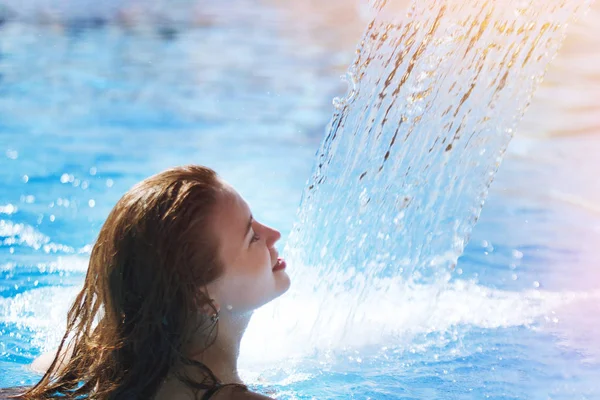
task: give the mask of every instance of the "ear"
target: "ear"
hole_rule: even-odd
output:
[[[221,312],[220,311],[220,306],[218,302],[214,299],[210,298],[209,300],[210,302],[205,304],[202,308],[203,312],[207,314],[212,316],[213,314]]]
[[[213,298],[211,298],[209,292],[204,287],[204,290],[198,290],[195,300],[196,309],[201,312],[209,316],[211,316],[216,313],[220,312],[220,306],[218,302]]]

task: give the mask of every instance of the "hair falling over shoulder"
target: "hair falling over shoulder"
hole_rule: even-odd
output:
[[[223,187],[215,172],[202,166],[188,166],[168,170],[145,180],[135,186],[118,201],[102,227],[92,251],[84,284],[68,313],[66,330],[52,364],[40,381],[20,397],[27,399],[53,398],[148,399],[153,398],[161,384],[177,365],[196,365],[206,378],[199,383],[186,376],[176,376],[194,389],[207,389],[216,383],[216,377],[203,365],[186,357],[184,347],[194,335],[203,334],[208,348],[216,335],[215,324],[209,320],[199,319],[197,309],[212,302],[202,289],[207,283],[217,278],[222,270],[217,256],[218,246],[215,236],[210,234],[211,215]],[[61,366],[62,353],[71,353]]]

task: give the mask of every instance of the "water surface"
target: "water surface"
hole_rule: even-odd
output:
[[[309,2],[293,9],[270,2],[255,2],[253,7],[230,9],[215,7],[203,23],[172,31],[110,24],[89,30],[57,25],[9,22],[0,27],[0,320],[0,386],[31,383],[37,378],[25,367],[38,353],[56,346],[65,312],[82,280],[90,247],[107,213],[123,192],[138,180],[172,165],[200,163],[212,166],[244,194],[257,217],[289,234],[304,184],[310,176],[316,152],[333,109],[331,98],[346,91],[338,77],[349,66],[363,23],[349,8],[341,25],[336,13]],[[354,336],[358,339],[355,347],[316,349],[277,334],[277,326],[261,331],[259,322],[270,318],[270,310],[258,314],[245,339],[242,360],[246,380],[282,399],[337,398],[390,399],[405,398],[600,399],[599,287],[600,204],[598,106],[600,100],[598,6],[574,28],[536,95],[496,177],[479,222],[447,288],[442,293],[427,287],[409,292],[392,291],[374,305],[383,320],[364,324]],[[326,306],[307,293],[302,302],[279,302],[286,315],[313,314]],[[382,328],[394,334],[383,343],[368,338],[379,338]],[[275,351],[267,358],[262,352],[267,342]]]

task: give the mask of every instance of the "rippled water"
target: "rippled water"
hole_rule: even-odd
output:
[[[41,351],[55,346],[66,309],[82,279],[90,246],[105,216],[121,194],[137,180],[171,165],[193,162],[214,166],[248,198],[257,216],[288,233],[326,123],[332,113],[331,98],[346,90],[338,78],[353,58],[353,50],[364,24],[349,7],[322,6],[314,2],[286,6],[267,1],[233,11],[224,6],[203,12],[202,24],[177,30],[109,25],[95,29],[10,22],[0,26],[0,173],[2,180],[0,199],[0,387],[30,382],[37,378],[25,366]],[[372,304],[380,321],[366,321],[342,347],[328,345],[327,331],[311,348],[296,337],[282,336],[279,325],[263,330],[260,321],[271,321],[272,307],[258,312],[245,340],[242,358],[244,376],[261,390],[274,392],[278,398],[493,398],[552,399],[600,398],[599,287],[600,201],[598,107],[600,101],[598,6],[574,28],[548,74],[506,155],[471,241],[445,290],[424,286],[409,291],[393,290]],[[279,321],[316,315],[324,305],[308,293],[298,301],[283,297],[276,307]],[[392,336],[379,342],[383,328]],[[310,325],[299,325],[297,330],[310,332]]]

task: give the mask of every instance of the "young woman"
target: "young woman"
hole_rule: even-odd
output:
[[[285,262],[278,255],[275,245],[281,233],[254,220],[248,205],[237,192],[210,169],[199,166],[187,166],[168,170],[145,180],[134,187],[121,198],[108,217],[93,248],[84,285],[68,314],[66,332],[42,379],[20,397],[27,399],[56,397],[106,399],[269,399],[262,395],[249,391],[238,376],[237,361],[241,339],[254,310],[284,293],[290,284]],[[42,361],[38,360],[33,366],[39,368]]]

